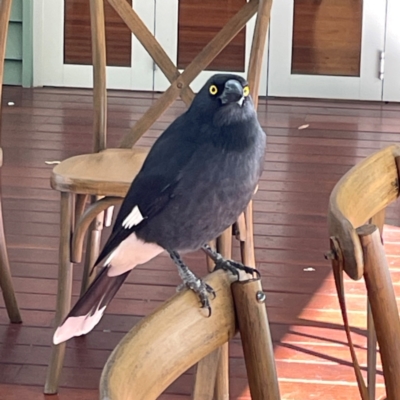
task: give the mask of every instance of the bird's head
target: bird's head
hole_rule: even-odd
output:
[[[250,90],[247,81],[240,76],[232,74],[216,74],[210,78],[198,93],[193,101],[191,108],[201,113],[208,118],[212,118],[217,125],[224,125],[246,119],[254,115],[254,109],[250,94]]]

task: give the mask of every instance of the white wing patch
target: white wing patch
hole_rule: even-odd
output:
[[[141,213],[138,207],[139,206],[135,206],[131,212],[124,220],[122,224],[122,225],[125,229],[129,229],[139,224],[144,218]]]

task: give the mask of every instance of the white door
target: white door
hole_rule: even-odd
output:
[[[275,96],[365,100],[382,100],[382,81],[380,77],[380,56],[384,50],[385,38],[386,0],[278,0],[273,3],[271,18],[268,89],[268,95]],[[400,14],[398,10],[391,15],[399,27]],[[399,0],[390,0],[393,7],[399,8]]]
[[[229,18],[228,14],[233,15],[247,0],[240,0],[220,1],[210,0],[198,1],[188,0],[156,0],[155,36],[167,53],[175,65],[181,65],[180,72],[219,30]],[[255,16],[248,23],[244,31],[235,38],[235,43],[221,55],[213,67],[201,73],[190,86],[196,93],[210,76],[218,72],[231,72],[246,77],[255,22]],[[156,67],[154,77],[154,90],[163,91],[169,87],[169,83],[161,71]],[[265,51],[260,87],[260,95],[266,95],[267,57],[267,51]]]
[[[85,52],[89,60],[86,65],[80,64],[79,58],[72,63],[66,62],[66,43],[64,35],[66,31],[66,13],[66,0],[35,0],[34,5],[34,86],[41,86],[85,87],[90,89],[93,85],[90,47]],[[107,87],[113,89],[152,90],[153,86],[153,67],[152,60],[136,38],[128,32],[127,42],[130,49],[127,53],[128,61],[124,66],[107,66]],[[132,6],[152,32],[154,33],[154,1],[132,0]],[[79,7],[86,7],[86,15],[88,8],[89,0],[68,0],[68,7],[75,7],[74,13],[75,25],[70,29],[79,31],[82,20]],[[74,51],[78,53],[80,44],[79,40],[90,40],[90,30],[87,17],[85,27],[85,35],[78,40],[75,46],[71,51],[72,56],[69,58],[74,58]],[[116,39],[114,45],[119,46]]]
[[[388,0],[387,15],[387,22],[385,56],[383,67],[383,101],[400,101],[400,0]]]

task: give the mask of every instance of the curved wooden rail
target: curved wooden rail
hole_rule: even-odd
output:
[[[364,263],[361,244],[356,230],[397,198],[399,194],[399,181],[396,157],[400,155],[400,146],[392,145],[368,157],[347,172],[336,185],[330,197],[328,216],[329,234],[338,240],[343,256],[345,272],[353,279],[357,280],[362,277],[364,270]]]
[[[234,307],[231,292],[231,284],[234,279],[231,275],[219,270],[206,277],[205,281],[214,288],[217,297],[211,301],[212,315],[208,319],[199,307],[198,299],[193,292],[186,290],[174,296],[154,312],[139,323],[125,336],[110,356],[103,370],[100,385],[100,400],[144,400],[155,399],[177,378],[190,367],[233,337],[236,332]]]

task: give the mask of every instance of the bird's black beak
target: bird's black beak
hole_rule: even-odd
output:
[[[243,92],[243,88],[240,82],[234,79],[229,79],[225,84],[224,89],[220,97],[221,103],[224,104],[235,102],[236,102],[241,106],[243,103],[244,97]]]

